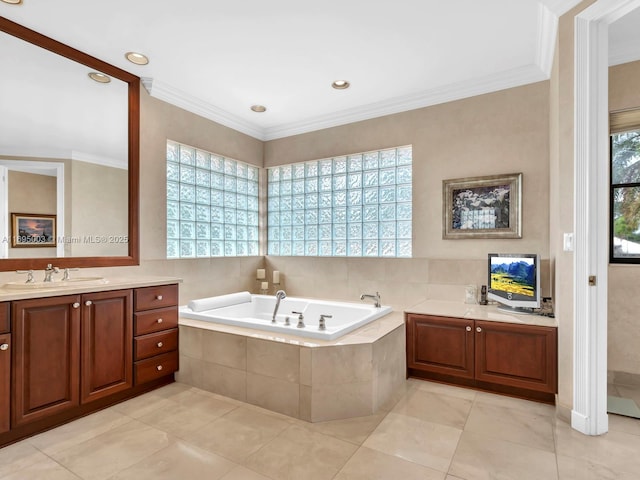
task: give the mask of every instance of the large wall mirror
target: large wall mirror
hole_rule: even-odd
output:
[[[138,225],[139,157],[139,109],[140,81],[138,77],[4,18],[0,16],[0,47],[3,63],[0,79],[0,263],[0,271],[24,269],[43,269],[49,263],[63,268],[135,265],[139,264]]]

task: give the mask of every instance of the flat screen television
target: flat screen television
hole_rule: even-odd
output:
[[[488,280],[487,299],[499,302],[498,308],[513,313],[533,313],[533,309],[540,308],[541,299],[540,288],[540,260],[538,254],[505,254],[489,253],[488,258]]]

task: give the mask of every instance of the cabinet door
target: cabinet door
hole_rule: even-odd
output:
[[[469,320],[423,315],[407,314],[407,367],[411,369],[464,378],[473,378],[474,346],[473,320]]]
[[[0,433],[7,432],[10,428],[10,394],[11,354],[12,350],[11,345],[11,334],[0,334]]]
[[[557,337],[555,328],[492,322],[476,321],[476,380],[550,393],[555,393],[557,389]]]
[[[132,335],[133,325],[132,290],[121,290],[88,294],[82,295],[82,357],[81,402],[86,403],[132,387],[133,367],[132,353],[133,347]]]
[[[76,407],[79,403],[79,388],[80,312],[79,305],[80,297],[76,295],[58,297],[17,301],[13,302],[12,318],[13,332],[12,379],[13,383],[12,400],[12,426],[20,426]]]

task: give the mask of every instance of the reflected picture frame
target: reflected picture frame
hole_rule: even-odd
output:
[[[16,248],[27,247],[31,248],[38,247],[57,247],[57,234],[56,215],[45,214],[11,213],[11,224],[12,228],[11,243],[12,248]]]
[[[442,235],[443,239],[504,238],[522,238],[522,173],[506,174],[443,180],[443,226]]]

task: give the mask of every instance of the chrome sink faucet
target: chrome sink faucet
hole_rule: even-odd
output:
[[[369,294],[363,294],[360,296],[360,300],[364,300],[366,298],[370,298],[374,300],[374,305],[377,309],[381,307],[380,300],[380,295],[377,291],[375,295]]]
[[[282,299],[286,298],[286,292],[283,290],[278,290],[276,293],[276,302],[272,318],[272,323],[276,323],[276,315],[279,308],[280,302]]]
[[[43,282],[52,282],[52,274],[55,273],[59,273],[59,268],[57,267],[53,267],[52,264],[48,264],[45,270],[44,269],[45,275]]]

